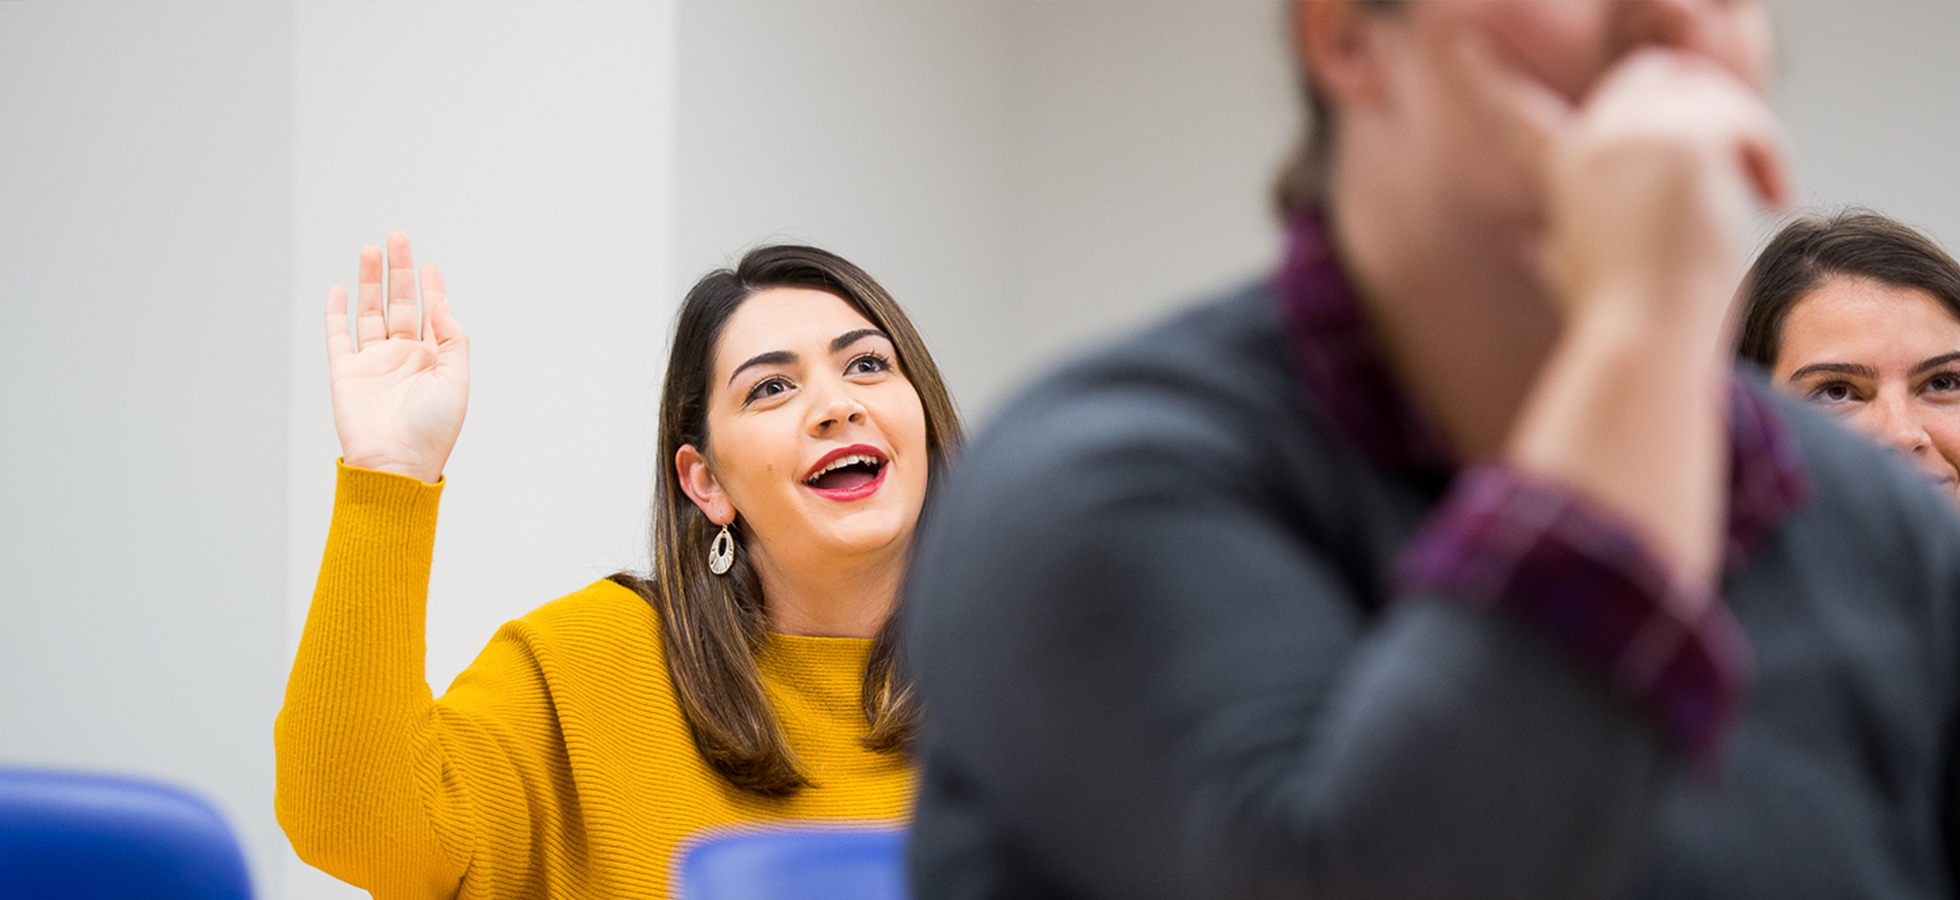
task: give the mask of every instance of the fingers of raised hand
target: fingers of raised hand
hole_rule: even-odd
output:
[[[330,361],[353,353],[354,349],[349,327],[346,292],[341,285],[333,285],[328,289],[325,313],[325,323],[327,347]]]
[[[447,299],[445,286],[438,270],[433,265],[424,265],[421,270],[421,290],[423,302],[428,311],[429,335],[441,349],[452,343],[466,340],[466,335],[451,313]]]
[[[387,237],[388,256],[386,336],[393,338],[419,339],[421,335],[421,310],[416,297],[415,273],[409,241],[404,232],[392,230]]]
[[[380,248],[371,244],[363,248],[360,257],[357,291],[356,332],[362,345],[383,339],[386,334],[383,293],[383,260]]]
[[[425,265],[420,268],[419,277],[421,300],[425,309],[429,311],[432,320],[434,307],[446,302],[446,290],[439,272],[434,265]]]

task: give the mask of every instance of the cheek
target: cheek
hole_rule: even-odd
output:
[[[859,398],[871,413],[881,432],[897,449],[924,448],[925,416],[922,402],[916,390],[903,378],[894,378],[868,388]]]
[[[885,437],[897,452],[909,458],[924,460],[927,452],[926,417],[922,403],[915,389],[908,383],[894,380],[870,399],[874,415],[881,424]],[[922,480],[927,467],[922,465],[913,468]]]
[[[1929,411],[1924,416],[1922,422],[1936,451],[1951,464],[1960,469],[1960,408],[1948,406]]]
[[[1484,4],[1482,21],[1478,23],[1496,51],[1576,105],[1610,64],[1608,36],[1613,9],[1603,2],[1543,2],[1539,0],[1500,0]]]
[[[768,494],[788,482],[785,474],[796,465],[797,446],[792,433],[785,440],[785,427],[771,427],[770,416],[766,414],[723,423],[711,423],[717,479],[730,499],[745,516],[758,516]]]

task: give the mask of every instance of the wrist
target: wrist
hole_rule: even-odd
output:
[[[442,477],[442,468],[439,464],[434,466],[392,458],[346,452],[342,458],[342,464],[349,467],[389,473],[415,478],[427,484],[436,484]]]
[[[1681,279],[1673,283],[1626,281],[1599,285],[1575,296],[1559,342],[1585,355],[1667,358],[1669,365],[1726,370],[1730,350],[1729,291]]]
[[[1712,332],[1720,329],[1689,318],[1655,314],[1633,306],[1610,304],[1586,308],[1566,329],[1507,442],[1506,457],[1519,471],[1565,485],[1619,515],[1691,584],[1712,579],[1717,563],[1726,444],[1723,422],[1729,366],[1727,355],[1714,352]]]

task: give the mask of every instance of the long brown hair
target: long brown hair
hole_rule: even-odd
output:
[[[766,796],[786,796],[812,784],[789,746],[762,684],[755,654],[767,638],[768,622],[759,578],[741,551],[725,576],[711,574],[705,557],[718,529],[682,491],[673,459],[682,444],[708,449],[707,402],[716,344],[730,316],[753,294],[770,288],[797,287],[824,291],[841,298],[892,339],[898,367],[919,395],[925,412],[929,463],[928,498],[962,436],[957,411],[934,362],[913,324],[888,292],[859,267],[825,250],[799,245],[772,245],[750,250],[734,268],[714,270],[695,283],[680,307],[661,399],[659,425],[659,465],[652,524],[652,570],[645,577],[623,572],[612,579],[636,592],[656,610],[669,673],[701,754],[733,786]],[[909,677],[900,668],[898,613],[894,611],[875,640],[859,696],[870,727],[864,745],[879,752],[907,751],[918,727],[921,706]]]
[[[1796,219],[1782,229],[1758,256],[1747,277],[1738,333],[1738,354],[1769,368],[1780,353],[1783,325],[1794,306],[1830,276],[1865,277],[1891,286],[1922,289],[1937,299],[1955,319],[1960,319],[1960,265],[1935,242],[1906,225],[1868,210],[1849,209],[1830,216],[1810,215]]]

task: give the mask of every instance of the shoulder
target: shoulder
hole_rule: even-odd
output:
[[[570,660],[597,660],[635,658],[657,663],[663,658],[657,619],[652,607],[632,589],[604,578],[577,591],[544,604],[505,627],[532,647],[547,647]]]
[[[1000,415],[1001,429],[1033,427],[1063,433],[1093,432],[1106,439],[1110,430],[1154,428],[1197,420],[1228,428],[1234,415],[1254,415],[1292,406],[1294,384],[1286,359],[1283,329],[1269,287],[1262,281],[1249,284],[1184,311],[1106,349],[1082,357],[1062,367],[1018,395]]]
[[[927,520],[927,546],[945,543],[966,556],[997,554],[1024,561],[1031,554],[1071,553],[1136,520],[1135,510],[1210,509],[1286,531],[1299,540],[1357,559],[1370,558],[1398,539],[1405,513],[1422,502],[1340,436],[1308,398],[1298,380],[1280,309],[1268,282],[1260,279],[1181,312],[1122,342],[1069,363],[1022,392],[980,433],[954,467]]]
[[[917,647],[954,653],[982,633],[1024,632],[1062,616],[1090,628],[1101,614],[1141,616],[1156,603],[1177,607],[1188,597],[1146,590],[1136,579],[1174,579],[1211,571],[1251,593],[1306,568],[1338,574],[1343,584],[1372,585],[1376,560],[1401,539],[1401,519],[1418,504],[1334,432],[1307,400],[1295,376],[1279,310],[1267,285],[1258,282],[1194,307],[1105,350],[1082,357],[1027,388],[984,428],[934,495],[922,526],[908,582]],[[1219,573],[1221,544],[1225,551],[1265,548],[1248,566]],[[1221,580],[1205,592],[1232,590]]]
[[[1205,472],[1230,480],[1240,474],[1279,471],[1267,454],[1292,440],[1288,432],[1308,425],[1286,353],[1279,315],[1266,284],[1258,281],[1193,307],[1109,348],[1078,358],[1030,386],[1011,400],[963,454],[952,479],[951,502],[958,507],[1008,498],[995,487],[1011,483],[1014,497],[1043,496],[1049,503],[1116,501],[1189,476],[1192,463],[1206,461]]]
[[[527,736],[534,751],[549,756],[566,752],[555,747],[573,730],[611,742],[627,741],[644,729],[667,731],[682,721],[653,612],[632,590],[607,580],[553,600],[503,625],[439,700],[441,709],[463,721]]]

